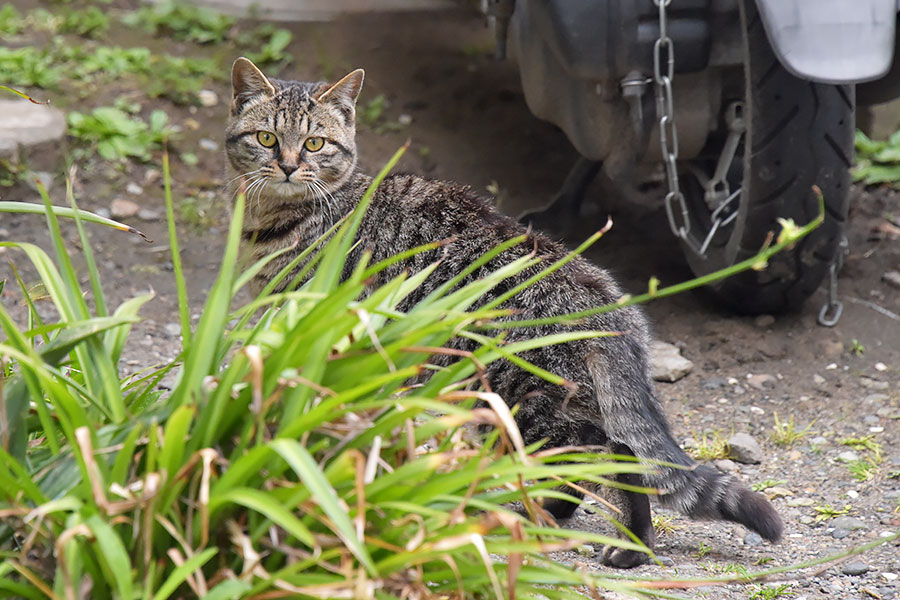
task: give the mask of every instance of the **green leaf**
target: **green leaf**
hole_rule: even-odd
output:
[[[309,529],[300,520],[273,498],[271,494],[251,488],[234,488],[222,494],[213,494],[210,501],[210,508],[211,512],[227,503],[237,504],[258,512],[271,521],[283,528],[291,535],[310,548],[316,547],[315,541]]]
[[[121,540],[110,525],[98,515],[92,515],[85,520],[85,524],[91,530],[99,547],[98,555],[108,566],[115,580],[119,598],[127,599],[132,598],[132,582],[131,565],[129,559],[129,554]]]
[[[374,578],[377,574],[377,570],[363,542],[359,539],[347,513],[337,502],[338,494],[331,486],[308,451],[293,439],[276,439],[269,444],[287,462],[302,481],[311,495],[334,524],[335,532]]]
[[[188,576],[201,567],[220,550],[214,547],[206,550],[189,558],[180,566],[175,568],[163,584],[154,595],[152,600],[164,600],[170,597],[187,578]],[[129,598],[132,596],[122,596],[121,598]]]

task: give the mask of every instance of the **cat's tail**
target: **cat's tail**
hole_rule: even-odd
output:
[[[783,530],[783,524],[775,509],[763,495],[750,490],[735,478],[721,473],[709,466],[696,464],[675,441],[661,407],[655,396],[645,368],[647,358],[641,347],[632,341],[626,343],[634,360],[617,363],[618,376],[610,372],[608,362],[604,370],[599,362],[591,366],[597,401],[600,406],[605,431],[614,448],[618,445],[625,446],[637,458],[652,462],[653,472],[642,476],[647,486],[659,489],[659,502],[692,518],[724,520],[740,523],[772,542],[779,540]],[[678,467],[668,466],[657,462],[670,463]],[[629,336],[623,336],[616,341],[624,341]]]

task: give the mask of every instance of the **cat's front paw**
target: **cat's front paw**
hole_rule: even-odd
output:
[[[604,547],[601,557],[601,561],[604,565],[622,569],[631,568],[649,562],[649,556],[642,552],[620,548],[608,545]]]

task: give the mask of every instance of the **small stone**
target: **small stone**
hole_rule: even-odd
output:
[[[896,271],[887,271],[882,276],[882,280],[890,286],[896,289],[900,289],[900,272]]]
[[[865,573],[869,570],[869,566],[865,563],[858,560],[850,562],[842,566],[841,572],[846,575],[856,576],[861,575]]]
[[[867,395],[863,398],[863,402],[868,403],[875,403],[877,404],[887,402],[890,398],[887,394],[879,393],[875,393]]]
[[[746,390],[743,386],[737,385],[733,387],[732,392],[736,395],[742,395],[747,392],[746,391]]]
[[[882,372],[887,370],[888,367],[882,362],[879,362],[875,363],[874,368],[878,371]]]
[[[834,529],[830,535],[835,539],[843,539],[849,536],[851,532],[846,529]]]
[[[738,465],[734,461],[727,459],[721,459],[714,462],[715,467],[720,471],[726,473],[733,473],[739,470]]]
[[[788,459],[793,462],[796,462],[802,459],[803,455],[800,451],[796,450],[793,450],[788,453]]]
[[[855,490],[848,490],[846,493],[847,496],[852,499],[855,499],[859,497],[859,493]]]
[[[673,382],[677,381],[689,373],[693,368],[693,363],[689,360],[681,356],[679,349],[674,345],[659,341],[652,341],[650,351],[651,359],[651,374],[654,380],[666,382]]]
[[[197,93],[197,97],[201,105],[205,107],[212,107],[217,105],[219,101],[218,94],[217,96],[216,92],[208,89],[202,89]]]
[[[748,375],[747,380],[748,385],[753,388],[759,390],[773,389],[777,381],[775,377],[769,374],[751,374],[753,375]]]
[[[139,184],[133,182],[129,182],[126,186],[126,193],[133,195],[138,196],[142,195],[144,191],[142,186],[138,185]]]
[[[587,557],[593,557],[596,553],[594,547],[588,544],[584,544],[576,547],[575,550],[579,555]]]
[[[145,185],[151,185],[157,181],[161,178],[161,172],[157,169],[153,168],[149,168],[145,171],[143,181]]]
[[[30,188],[36,191],[38,190],[37,181],[44,189],[49,191],[53,187],[54,179],[53,174],[45,171],[35,171],[30,173],[27,182]]]
[[[751,406],[749,409],[750,412],[754,414],[761,415],[765,414],[765,412],[762,408],[755,406]]]
[[[165,333],[170,337],[176,337],[181,335],[181,325],[177,323],[167,323],[164,328]]]
[[[686,449],[698,448],[698,443],[696,439],[692,437],[686,437],[682,442],[682,448]]]
[[[778,486],[773,486],[765,489],[765,494],[770,500],[782,497],[788,497],[793,496],[793,492],[786,488]],[[790,499],[788,502],[790,503]]]
[[[817,437],[810,438],[809,443],[810,441],[810,444],[818,446],[823,445],[828,443],[828,439],[822,436],[815,436]]]
[[[53,107],[43,104],[36,104],[24,99],[9,99],[5,97],[0,100],[0,140],[2,144],[4,157],[16,160],[20,159],[20,148],[24,153],[26,159],[32,151],[37,156],[44,153],[45,147],[60,146],[66,133],[67,125],[64,113]]]
[[[886,530],[879,533],[879,537],[882,538],[887,538],[896,535],[895,531]]]
[[[880,422],[880,418],[878,416],[874,415],[868,415],[863,418],[863,423],[867,425],[874,425]]]
[[[8,229],[4,228],[0,228],[0,238],[4,239],[8,238],[10,234]]]
[[[158,211],[151,210],[151,209],[142,208],[138,211],[137,216],[140,219],[144,221],[155,221],[159,219],[161,215]]]
[[[884,427],[880,426],[873,426],[869,427],[869,432],[872,433],[883,433],[884,431]]]
[[[411,115],[403,113],[399,115],[397,120],[400,125],[407,126],[411,124],[413,120]]]
[[[825,378],[818,374],[814,374],[813,377],[813,382],[818,386],[824,385],[826,382]]]
[[[812,499],[807,497],[800,497],[796,498],[791,498],[786,501],[786,504],[791,507],[804,507],[813,506],[816,502]]]
[[[845,529],[850,531],[863,530],[870,528],[865,521],[855,517],[845,516],[835,518],[831,521],[831,525],[837,529]]]
[[[753,547],[762,545],[763,541],[762,537],[757,533],[752,531],[748,531],[744,537],[744,545]]]
[[[894,581],[898,579],[898,575],[890,572],[884,572],[883,574],[882,572],[882,577],[889,582]]]
[[[206,138],[201,138],[198,143],[199,147],[203,150],[213,152],[218,151],[219,147],[218,143],[210,139]]]
[[[670,567],[674,565],[674,561],[672,558],[664,556],[657,556],[657,559],[663,566]]]
[[[762,328],[767,328],[775,323],[775,317],[771,315],[766,314],[760,315],[755,318],[754,323],[757,327]]]
[[[139,205],[132,201],[122,198],[115,198],[112,202],[110,208],[110,213],[113,219],[127,219],[135,216],[140,209]]]
[[[701,381],[701,388],[705,390],[713,390],[722,388],[727,386],[727,380],[721,377],[713,376],[709,378]]]
[[[799,522],[802,524],[806,525],[810,525],[814,523],[815,519],[812,517],[805,515],[804,515],[799,518]]]
[[[104,207],[100,207],[92,211],[96,214],[104,218],[110,218],[111,216],[110,210]]]
[[[838,461],[850,463],[850,462],[854,462],[859,460],[859,455],[855,451],[849,450],[840,453],[837,457]]]
[[[737,433],[728,439],[729,451],[729,457],[740,463],[749,464],[758,464],[762,462],[763,454],[762,449],[754,438],[746,433]]]
[[[889,386],[888,382],[884,381],[880,381],[866,376],[863,376],[859,378],[860,385],[868,389],[881,390],[887,390]]]
[[[841,356],[844,350],[843,342],[839,340],[824,340],[819,346],[819,355],[828,358],[835,359]]]
[[[830,363],[824,368],[827,370],[834,370],[838,369],[838,365],[835,363]]]

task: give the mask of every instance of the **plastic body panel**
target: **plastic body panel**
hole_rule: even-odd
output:
[[[898,5],[897,0],[757,0],[758,9],[771,44],[779,60],[788,71],[798,77],[824,83],[857,83],[877,79],[886,74],[892,65],[894,50],[895,21]]]

